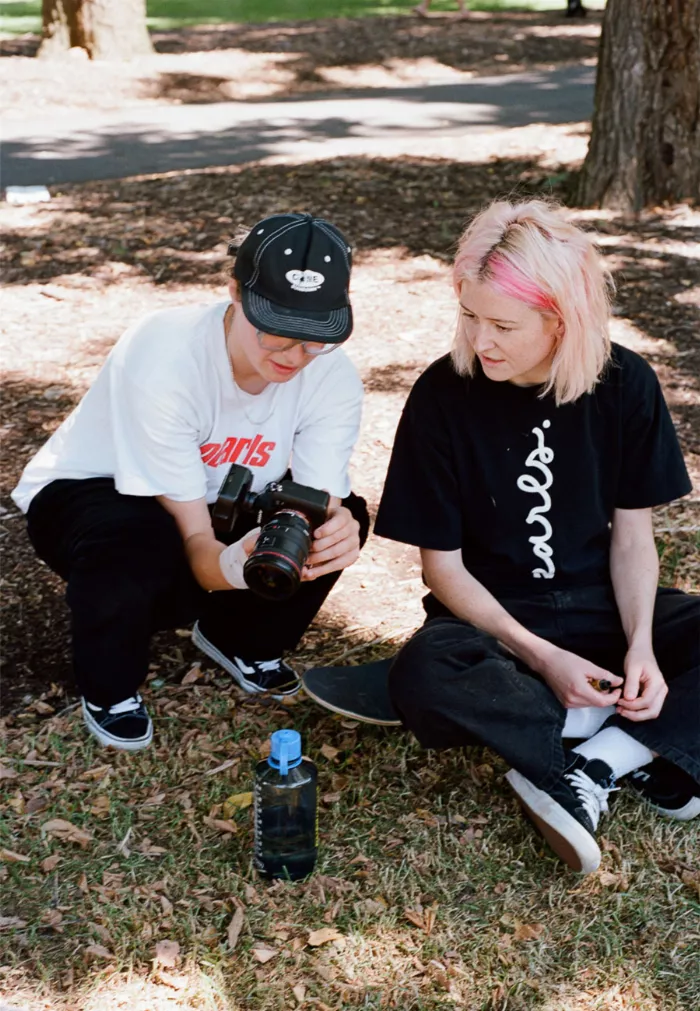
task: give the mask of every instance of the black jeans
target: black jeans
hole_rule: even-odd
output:
[[[115,490],[113,479],[56,480],[37,493],[28,510],[28,533],[38,555],[67,582],[66,599],[71,611],[74,670],[80,692],[97,705],[108,706],[134,694],[147,676],[150,637],[154,632],[199,620],[202,631],[223,653],[256,660],[273,659],[295,648],[341,573],[333,573],[303,584],[291,599],[274,603],[243,590],[205,592],[196,581],[187,562],[182,540],[172,516],[153,498],[122,495]],[[361,544],[367,539],[369,520],[365,500],[352,494],[343,502],[360,524]],[[240,538],[257,523],[254,517],[243,515],[226,542]]]
[[[425,748],[444,748],[475,744],[487,745],[542,789],[550,789],[562,773],[564,762],[562,731],[567,712],[543,680],[489,635],[447,613],[430,619],[400,651],[390,671],[391,701],[407,727]],[[653,643],[656,657],[670,689],[660,715],[654,720],[636,723],[615,714],[607,721],[678,766],[700,782],[700,599],[675,590],[659,589],[654,614]],[[621,676],[627,644],[611,587],[589,587],[500,600],[509,613],[532,632]],[[444,610],[437,604],[432,613]]]

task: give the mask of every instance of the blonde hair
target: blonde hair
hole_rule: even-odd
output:
[[[462,280],[486,282],[502,293],[518,299],[537,311],[558,315],[562,328],[548,379],[541,396],[553,391],[556,404],[568,403],[593,390],[610,355],[610,341],[608,329],[613,282],[589,235],[566,220],[561,207],[536,200],[516,204],[498,200],[476,216],[461,237],[453,267],[453,284],[458,296]],[[466,338],[462,324],[458,323],[452,350],[452,362],[460,375],[474,375],[476,355]]]

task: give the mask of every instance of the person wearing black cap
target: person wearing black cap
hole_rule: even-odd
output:
[[[71,610],[74,668],[87,729],[103,744],[134,751],[150,744],[153,726],[138,689],[147,676],[149,641],[154,631],[196,620],[193,643],[230,673],[245,691],[282,697],[298,691],[299,679],[282,657],[296,646],[341,572],[356,559],[369,527],[365,501],[351,493],[347,466],[359,429],[363,390],[358,374],[340,347],[349,338],[354,324],[348,291],[352,252],[342,233],[327,221],[307,214],[281,214],[261,220],[237,249],[227,300],[208,305],[161,310],[139,321],[119,339],[86,396],[26,467],[12,498],[27,515],[29,536],[39,556],[67,582],[66,599]],[[316,529],[299,591],[287,601],[269,601],[247,590],[242,568],[256,541],[255,518],[242,514],[229,538],[215,535],[209,511],[233,462],[250,468],[253,493],[290,473],[296,482],[326,491],[331,497],[326,521]]]

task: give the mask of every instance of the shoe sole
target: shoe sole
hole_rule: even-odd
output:
[[[151,744],[153,737],[153,727],[151,722],[147,733],[144,737],[130,740],[115,737],[99,725],[94,719],[83,701],[82,706],[83,720],[88,730],[99,742],[103,746],[110,746],[119,750],[130,751],[142,750]]]
[[[234,664],[209,641],[202,635],[197,622],[193,627],[192,636],[192,641],[197,648],[227,671],[243,690],[249,694],[255,694],[266,695],[280,701],[295,694],[300,690],[301,684],[299,680],[294,690],[280,694],[274,694],[247,680],[238,667]]]
[[[700,815],[700,797],[692,797],[682,808],[672,809],[666,809],[635,791],[636,795],[651,809],[656,813],[666,818],[681,821],[690,821]]]
[[[516,770],[511,770],[504,776],[528,814],[552,850],[572,869],[583,874],[590,874],[597,870],[601,861],[600,850],[594,838],[582,825],[548,794],[536,787]]]
[[[359,722],[380,726],[402,727],[401,721],[397,719],[393,720],[372,718],[352,711],[330,703],[325,699],[314,693],[302,679],[304,691],[312,700],[322,707],[337,714],[350,718]]]

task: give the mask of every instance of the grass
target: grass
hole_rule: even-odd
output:
[[[152,29],[172,29],[199,24],[248,22],[345,17],[395,15],[408,12],[416,4],[413,0],[296,0],[196,0],[147,0],[148,26]],[[41,0],[4,0],[0,17],[0,31],[10,34],[37,33],[41,31]],[[472,0],[469,6],[472,10],[485,11],[562,10],[565,6],[565,0]],[[453,0],[434,0],[431,9],[436,12],[457,9]],[[600,10],[604,5],[604,0],[588,0],[587,7]]]
[[[5,806],[0,845],[23,858],[3,865],[4,915],[25,922],[0,934],[5,989],[27,1001],[23,973],[32,969],[32,996],[48,1006],[112,1011],[131,992],[132,1007],[161,1008],[155,997],[141,1005],[148,987],[176,1008],[267,1010],[298,1004],[293,988],[308,1008],[525,1009],[635,1008],[639,1011],[687,1011],[700,1000],[700,974],[693,950],[698,938],[697,828],[657,820],[623,792],[604,830],[604,862],[600,873],[581,880],[556,861],[518,813],[501,780],[501,760],[484,751],[427,755],[402,733],[344,723],[301,700],[294,708],[242,699],[212,671],[191,687],[179,685],[179,672],[171,671],[166,682],[146,693],[156,721],[156,746],[133,757],[101,750],[83,736],[77,712],[61,715],[26,713],[8,730],[3,766],[17,777],[4,780]],[[227,796],[246,792],[269,732],[295,722],[320,773],[321,847],[318,871],[309,883],[261,885],[252,868],[250,808],[223,810]],[[183,964],[147,972],[159,940],[179,943]],[[90,833],[84,849],[41,828],[59,817]],[[238,905],[245,913],[234,956],[227,945],[227,928]],[[308,946],[309,932],[325,926],[336,928],[338,939],[316,948]],[[228,813],[236,831],[220,833],[212,823]],[[233,763],[219,773],[207,774],[230,759]],[[48,693],[43,706],[61,704]]]

